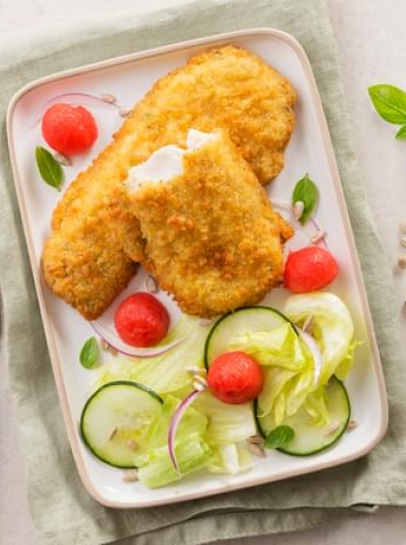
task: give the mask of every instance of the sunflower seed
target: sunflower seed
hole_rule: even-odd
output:
[[[197,374],[199,373],[201,369],[199,367],[195,366],[188,366],[187,368],[186,366],[186,371],[192,374]]]
[[[112,356],[116,356],[118,355],[118,351],[115,347],[111,346],[110,345],[109,349]]]
[[[137,470],[133,469],[135,470],[130,470],[125,472],[123,475],[122,480],[125,482],[134,482],[138,481],[138,474]]]
[[[114,104],[117,102],[117,98],[114,95],[110,94],[102,94],[100,98],[105,102],[110,104]]]
[[[334,422],[330,424],[330,425],[327,429],[324,435],[327,436],[328,436],[334,433],[339,428],[339,424],[338,422]]]
[[[247,445],[248,449],[251,453],[252,454],[257,457],[264,458],[266,457],[266,454],[264,448],[259,444],[252,443],[248,443]]]
[[[312,332],[314,324],[314,320],[313,316],[309,315],[305,320],[302,327],[302,330],[310,334]]]
[[[357,421],[354,419],[350,419],[348,423],[347,429],[350,430],[356,428],[358,425]]]
[[[126,443],[128,447],[132,450],[137,450],[138,447],[137,442],[131,439],[126,442]]]
[[[122,117],[127,117],[131,112],[131,108],[129,108],[121,107],[119,110],[119,115]]]
[[[193,386],[194,390],[196,390],[200,392],[203,392],[206,388],[206,386],[199,382],[195,381],[194,380]]]
[[[262,436],[258,435],[253,435],[255,436],[252,436],[247,439],[248,443],[253,444],[263,445],[264,443],[264,439]]]
[[[316,244],[320,242],[326,238],[327,232],[325,231],[319,230],[315,235],[311,237],[311,242],[312,244]]]
[[[399,256],[398,261],[398,263],[399,267],[403,269],[406,268],[406,256]]]
[[[156,280],[152,275],[148,275],[146,278],[145,283],[145,287],[148,293],[153,294],[154,294],[158,293],[159,289],[159,288],[158,284]]]
[[[72,164],[71,159],[68,157],[58,152],[54,154],[54,157],[61,165],[66,166],[71,166]]]
[[[210,326],[213,322],[214,321],[209,319],[203,318],[202,318],[198,320],[197,324],[201,327],[206,327]]]
[[[195,374],[194,379],[196,381],[200,383],[204,386],[207,387],[207,383],[206,379],[198,374]]]
[[[406,247],[406,238],[404,237],[403,237],[399,239],[399,242],[402,247]]]
[[[118,429],[119,428],[115,427],[112,432],[109,438],[109,441],[112,441],[116,435],[118,431]]]
[[[298,201],[296,202],[295,202],[292,208],[292,212],[293,216],[296,220],[298,220],[302,217],[304,210],[304,204],[302,201]]]
[[[104,351],[109,351],[110,349],[110,345],[103,339],[101,339],[100,344],[101,349]]]

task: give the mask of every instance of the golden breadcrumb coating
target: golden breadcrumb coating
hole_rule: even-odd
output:
[[[137,266],[123,251],[122,246],[116,234],[109,229],[100,216],[88,216],[83,213],[65,222],[62,228],[54,232],[46,241],[42,257],[42,266],[45,280],[53,292],[75,308],[88,320],[93,320],[99,317],[109,305],[126,286],[136,272]]]
[[[131,210],[138,219],[145,244],[145,253],[142,263],[156,278],[160,286],[172,294],[180,307],[186,313],[206,317],[210,317],[230,311],[238,307],[258,303],[271,288],[280,284],[283,274],[283,241],[292,235],[292,229],[282,218],[274,213],[267,196],[251,169],[224,131],[216,140],[204,145],[201,149],[183,156],[184,173],[168,182],[153,183],[147,182],[135,191],[129,190]]]
[[[265,184],[276,176],[283,167],[283,152],[289,140],[295,124],[294,105],[297,97],[288,80],[251,52],[231,45],[208,50],[191,58],[186,66],[181,67],[157,81],[150,91],[136,106],[115,135],[111,144],[104,149],[89,168],[78,176],[65,193],[53,215],[53,228],[57,230],[68,214],[80,213],[83,203],[94,206],[106,206],[113,189],[126,178],[130,167],[146,160],[154,151],[167,144],[185,145],[187,132],[191,127],[208,133],[217,128],[224,128],[254,171],[260,181]],[[104,198],[104,205],[99,201],[98,193]]]
[[[187,65],[160,79],[137,105],[108,145],[85,171],[72,182],[54,212],[52,222],[53,232],[44,249],[43,264],[46,281],[54,292],[76,308],[88,319],[95,319],[101,314],[129,280],[135,268],[128,257],[135,261],[142,260],[144,250],[137,220],[126,212],[126,199],[122,192],[123,184],[131,167],[147,159],[153,151],[169,143],[184,145],[188,129],[192,127],[209,133],[218,127],[227,129],[231,138],[263,184],[277,175],[283,166],[283,152],[294,127],[295,118],[292,109],[295,102],[295,93],[288,80],[249,51],[229,45],[201,53],[190,59]],[[88,220],[98,226],[93,231],[87,228]]]

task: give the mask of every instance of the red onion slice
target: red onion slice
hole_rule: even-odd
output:
[[[117,335],[113,333],[105,326],[102,323],[95,321],[89,323],[96,334],[110,346],[115,349],[118,353],[131,358],[149,358],[161,355],[176,347],[186,339],[186,336],[175,340],[167,344],[149,348],[131,347],[133,346],[128,345],[119,339]]]
[[[184,398],[181,402],[175,411],[171,419],[169,427],[168,438],[168,449],[170,458],[176,471],[180,472],[176,457],[175,450],[175,437],[177,429],[185,412],[190,405],[194,402],[201,392],[197,390],[193,390],[186,398]]]
[[[92,95],[87,93],[81,92],[68,92],[56,96],[52,98],[45,103],[44,108],[46,108],[61,100],[68,100],[70,104],[76,104],[88,106],[101,106],[112,107],[120,110],[120,105],[115,102],[108,102],[101,97],[96,95]],[[30,129],[34,129],[38,125],[42,119],[42,115],[41,117],[37,118],[30,128]]]
[[[313,337],[302,329],[296,326],[296,328],[300,335],[302,339],[306,344],[312,354],[314,361],[314,382],[316,386],[320,378],[322,367],[322,355],[317,343]]]

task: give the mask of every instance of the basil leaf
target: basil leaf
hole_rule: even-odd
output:
[[[403,125],[396,134],[396,139],[399,140],[406,140],[406,125]]]
[[[90,337],[84,344],[81,350],[79,358],[81,365],[87,369],[91,368],[97,363],[99,355],[99,348],[98,343],[95,337]]]
[[[313,211],[318,201],[318,191],[317,187],[313,181],[309,177],[307,173],[303,178],[298,181],[294,189],[292,197],[292,203],[293,205],[298,202],[303,202],[304,208],[302,215],[299,220],[302,225],[305,225],[310,218]]]
[[[378,84],[368,88],[369,95],[374,106],[379,115],[385,120],[390,123],[397,124],[406,124],[406,93],[395,86],[386,84]]]
[[[273,449],[277,449],[289,443],[293,440],[295,434],[294,430],[290,427],[285,425],[281,425],[273,429],[268,435],[265,440],[264,448]]]
[[[35,155],[38,169],[41,176],[44,181],[49,185],[59,190],[62,184],[64,176],[63,174],[63,170],[60,164],[53,156],[50,152],[41,146],[37,146],[35,150]]]

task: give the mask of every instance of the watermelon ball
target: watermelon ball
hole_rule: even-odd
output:
[[[93,115],[84,107],[63,103],[59,103],[50,107],[45,113],[42,119],[42,133],[45,140],[49,146],[58,152],[64,155],[70,155],[84,152],[90,148],[96,140],[98,135],[98,129]]]
[[[232,404],[240,404],[248,402],[258,397],[263,388],[264,380],[264,375],[261,367],[255,359],[241,351],[233,351],[222,354],[214,360],[209,369],[207,378],[208,386],[213,395],[225,403]]]
[[[116,311],[114,319],[117,332],[120,337],[126,344],[137,347],[149,347],[157,345],[167,334],[170,320],[168,312],[161,302],[151,295],[147,293],[136,293],[126,298],[119,306]]]
[[[304,293],[322,289],[333,281],[336,277],[339,271],[338,265],[335,259],[329,251],[321,247],[315,246],[309,246],[295,251],[291,251],[288,256],[285,266],[284,273],[284,286],[293,293]]]

